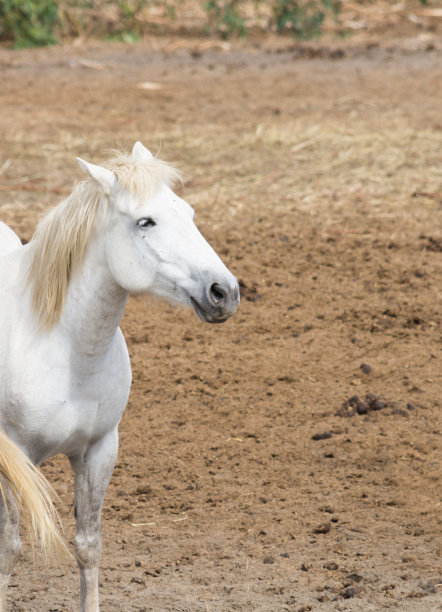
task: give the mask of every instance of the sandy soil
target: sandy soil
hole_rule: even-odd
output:
[[[440,393],[441,386],[442,116],[442,40],[414,34],[409,37],[297,45],[286,39],[233,44],[229,52],[201,48],[198,42],[161,40],[132,47],[92,43],[32,51],[1,50],[0,217],[28,240],[41,213],[61,199],[80,177],[75,155],[97,162],[108,157],[106,149],[131,145],[137,138],[185,171],[186,183],[183,193],[196,210],[198,225],[242,283],[242,303],[236,316],[223,326],[204,326],[193,313],[143,298],[131,298],[122,323],[132,359],[135,382],[121,427],[121,452],[104,506],[101,590],[102,610],[207,611],[434,611],[442,609]],[[8,592],[11,611],[74,611],[78,605],[78,579],[75,567],[48,567],[26,547]],[[60,510],[68,539],[73,541],[72,482],[67,460],[57,457],[43,467],[61,498]]]

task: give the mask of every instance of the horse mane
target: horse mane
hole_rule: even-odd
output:
[[[67,198],[54,208],[41,220],[31,241],[33,257],[28,276],[28,282],[31,287],[32,307],[41,325],[41,330],[48,330],[58,321],[64,306],[71,277],[80,269],[89,239],[96,224],[99,213],[106,211],[108,199],[102,187],[91,177],[75,186],[72,192]],[[142,202],[148,201],[164,185],[170,185],[180,178],[178,171],[168,164],[156,158],[143,162],[133,160],[131,156],[124,153],[118,153],[116,157],[102,165],[114,172],[121,187],[133,194],[139,196]]]

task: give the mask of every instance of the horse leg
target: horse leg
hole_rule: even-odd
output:
[[[81,594],[81,612],[99,612],[98,576],[101,553],[101,513],[104,498],[115,463],[118,450],[118,433],[116,429],[88,449],[82,456],[69,457],[75,476],[75,498],[74,502],[77,531],[75,542],[75,547],[80,574]]]
[[[7,502],[0,497],[0,612],[6,612],[6,594],[10,576],[16,564],[21,549],[21,545],[19,535],[19,522],[18,511],[15,502]]]

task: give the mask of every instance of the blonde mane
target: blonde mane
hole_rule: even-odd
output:
[[[40,221],[31,242],[34,252],[28,278],[32,293],[32,307],[41,325],[41,330],[48,330],[58,321],[65,303],[69,283],[73,275],[81,266],[86,247],[100,211],[105,212],[108,199],[100,185],[90,178],[79,183],[68,197],[51,211]],[[120,185],[129,192],[138,196],[145,202],[153,196],[164,184],[169,185],[179,178],[179,173],[167,163],[155,158],[145,163],[133,160],[130,155],[119,153],[116,157],[103,165],[114,172]]]

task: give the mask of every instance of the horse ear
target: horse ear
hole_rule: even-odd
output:
[[[100,184],[103,188],[106,194],[110,193],[116,181],[116,177],[114,173],[110,170],[94,164],[87,162],[81,158],[77,157],[77,161],[81,169],[92,178]]]
[[[132,158],[136,161],[143,163],[145,163],[153,159],[153,155],[141,142],[137,141],[134,145],[132,151]]]

